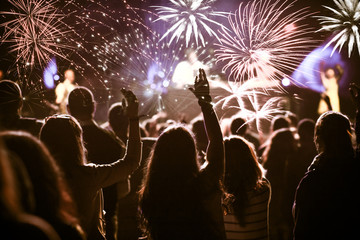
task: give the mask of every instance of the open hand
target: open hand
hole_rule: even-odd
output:
[[[124,106],[125,110],[125,114],[129,119],[133,119],[138,118],[138,109],[139,103],[137,98],[134,93],[130,90],[127,90],[123,88],[121,91],[125,98],[122,101],[122,105]]]
[[[200,75],[196,76],[195,81],[194,88],[189,88],[189,89],[200,101],[211,102],[211,98],[209,94],[209,83],[206,76],[204,69],[199,69],[199,74]]]

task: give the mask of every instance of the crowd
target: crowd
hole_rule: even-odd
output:
[[[121,89],[125,100],[115,104],[109,109],[108,122],[100,126],[94,119],[95,103],[92,92],[84,87],[76,87],[68,93],[66,110],[68,114],[54,115],[42,120],[21,117],[22,95],[20,88],[14,81],[0,80],[0,199],[1,239],[119,239],[130,240],[143,239],[154,240],[187,239],[191,240],[260,239],[282,240],[295,239],[352,239],[358,235],[359,217],[359,200],[357,196],[357,172],[359,165],[358,144],[360,140],[360,131],[357,123],[353,129],[348,117],[338,112],[329,111],[321,115],[316,122],[310,119],[298,120],[295,114],[278,115],[273,119],[269,136],[265,141],[253,133],[244,119],[234,116],[220,122],[213,108],[209,84],[204,70],[200,69],[193,88],[189,89],[197,99],[203,115],[188,123],[174,121],[161,114],[145,120],[140,119],[138,113],[139,102],[131,90]],[[352,84],[351,91],[355,102],[360,109],[360,89]],[[357,108],[356,123],[360,121],[360,113]]]

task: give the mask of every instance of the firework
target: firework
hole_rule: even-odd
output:
[[[64,58],[63,49],[71,48],[68,46],[70,45],[62,44],[61,40],[66,32],[61,22],[64,15],[60,14],[55,5],[58,1],[54,0],[49,1],[43,0],[9,0],[13,7],[12,11],[4,12],[5,11],[0,12],[4,17],[12,19],[0,24],[0,27],[4,27],[5,32],[1,39],[1,43],[7,42],[12,44],[10,52],[17,52],[17,57],[16,62],[20,61],[28,65],[34,66],[36,64],[43,65],[51,59],[51,56],[58,56]]]
[[[327,6],[323,6],[327,9],[331,11],[332,15],[330,16],[322,16],[316,17],[319,19],[322,26],[319,31],[325,31],[334,32],[335,36],[325,45],[325,48],[329,47],[331,44],[336,43],[332,53],[337,49],[341,51],[342,47],[347,43],[348,51],[348,57],[350,57],[355,45],[357,45],[359,56],[360,54],[360,38],[359,34],[360,20],[360,2],[357,0],[333,0],[337,7],[337,9],[332,8]]]
[[[258,133],[262,134],[263,130],[261,120],[271,121],[271,120],[276,114],[283,113],[283,110],[279,107],[279,103],[282,98],[280,97],[271,97],[269,93],[261,90],[260,86],[264,86],[264,84],[268,84],[266,81],[258,82],[247,81],[243,83],[239,82],[230,82],[226,83],[217,81],[210,81],[210,86],[216,88],[220,88],[226,91],[226,96],[219,96],[215,98],[216,102],[215,107],[220,107],[223,109],[233,109],[238,110],[240,116],[246,119],[246,123],[254,123]]]
[[[290,78],[287,74],[290,74],[307,54],[314,43],[308,35],[311,30],[300,22],[310,15],[305,9],[289,12],[292,8],[293,4],[288,1],[282,1],[278,0],[272,3],[271,0],[260,0],[258,1],[253,1],[245,5],[242,2],[235,14],[228,17],[231,30],[221,29],[221,43],[216,51],[217,61],[227,63],[222,70],[226,71],[230,70],[229,79],[242,82],[248,80],[269,80],[274,86],[281,87],[278,81],[285,77]]]
[[[227,13],[212,11],[212,4],[216,1],[212,0],[170,0],[172,7],[164,6],[154,6],[157,12],[159,18],[154,21],[162,20],[170,23],[171,27],[167,30],[160,40],[164,39],[172,33],[169,43],[170,45],[175,38],[177,42],[185,34],[186,45],[188,47],[192,34],[196,42],[198,46],[200,40],[202,45],[205,46],[204,34],[207,33],[209,36],[219,38],[218,34],[212,29],[211,25],[218,27],[222,27],[222,24],[210,18],[213,17],[223,17],[227,16]]]

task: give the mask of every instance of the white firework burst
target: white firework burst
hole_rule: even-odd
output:
[[[289,75],[295,70],[297,66],[310,50],[314,43],[310,36],[311,29],[301,22],[311,14],[305,9],[293,10],[293,3],[286,1],[259,0],[250,2],[245,5],[242,2],[234,15],[229,15],[228,19],[232,30],[222,29],[221,37],[221,44],[217,44],[219,48],[216,51],[217,61],[225,62],[224,71],[230,70],[229,78],[233,81],[260,80],[267,80],[272,82],[274,86],[280,87],[279,81],[285,77],[291,79]],[[270,87],[266,85],[263,87]]]
[[[284,112],[279,104],[283,98],[279,97],[273,97],[265,91],[261,91],[260,86],[265,86],[262,84],[269,84],[265,82],[262,83],[260,82],[255,83],[251,81],[247,81],[243,83],[239,82],[228,82],[210,81],[211,87],[215,87],[220,88],[226,91],[226,96],[218,96],[214,99],[218,101],[216,102],[215,107],[220,107],[223,109],[234,109],[238,110],[238,114],[245,119],[246,119],[246,123],[254,123],[255,127],[259,134],[263,134],[263,129],[262,120],[271,121],[274,116]]]
[[[224,27],[220,23],[210,18],[217,16],[220,17],[225,17],[229,14],[212,10],[212,5],[216,0],[170,0],[173,6],[154,6],[157,12],[159,18],[154,21],[162,20],[170,23],[171,27],[167,30],[160,40],[162,40],[172,33],[172,36],[169,41],[170,45],[175,38],[177,42],[185,33],[186,47],[189,44],[192,34],[197,45],[199,44],[199,38],[203,46],[205,46],[204,33],[219,39],[217,32],[213,30],[211,26],[213,25],[217,27]]]
[[[52,56],[66,57],[62,54],[62,50],[70,47],[68,45],[61,43],[63,37],[65,33],[61,21],[64,16],[59,12],[55,6],[57,0],[52,0],[48,1],[44,0],[9,0],[13,7],[13,10],[7,12],[3,11],[0,14],[6,18],[10,18],[11,19],[1,24],[0,27],[4,27],[4,34],[1,38],[0,43],[10,42],[10,52],[17,52],[17,57],[16,61],[21,61],[27,65],[33,66],[37,64],[43,65],[50,60]]]
[[[333,0],[337,7],[336,9],[326,6],[323,7],[331,11],[331,15],[327,16],[318,16],[319,21],[322,26],[319,31],[325,31],[334,32],[335,34],[330,41],[326,44],[324,48],[328,48],[331,44],[336,43],[332,54],[337,48],[340,52],[342,48],[347,42],[348,52],[348,57],[350,57],[356,43],[359,55],[360,55],[360,38],[359,34],[360,22],[360,4],[359,0]]]

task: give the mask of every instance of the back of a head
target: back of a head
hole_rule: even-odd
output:
[[[115,103],[110,107],[108,115],[108,120],[111,127],[114,131],[123,130],[124,126],[125,127],[127,131],[128,122],[128,118],[125,114],[124,106],[123,108],[122,103]]]
[[[15,82],[8,80],[4,80],[0,81],[0,115],[18,114],[18,112],[22,105],[22,95],[20,87]]]
[[[191,132],[183,126],[171,126],[163,131],[157,140],[154,146],[153,153],[152,157],[150,161],[150,170],[163,171],[158,173],[164,175],[171,174],[168,176],[184,176],[188,177],[187,173],[188,174],[197,174],[198,168],[197,160],[196,155],[196,148],[194,138]]]
[[[238,184],[242,184],[247,189],[251,188],[257,185],[259,180],[261,180],[263,176],[263,172],[259,163],[258,163],[256,155],[254,150],[252,144],[243,138],[238,136],[234,136],[224,139],[225,153],[225,185],[229,191],[233,191],[236,189]]]
[[[311,119],[302,119],[298,124],[297,129],[300,139],[300,141],[312,141],[314,136],[315,122]]]
[[[290,126],[289,120],[286,117],[282,116],[277,116],[273,118],[271,124],[271,129],[273,132],[280,129],[285,128],[289,128]]]
[[[344,115],[338,112],[329,111],[325,113],[320,116],[316,123],[315,130],[315,142],[317,146],[319,152],[324,152],[330,155],[339,156],[337,157],[353,156],[354,152],[353,151],[351,139],[351,126],[348,118]]]
[[[52,219],[59,216],[60,200],[61,199],[60,192],[60,171],[55,162],[46,148],[42,143],[30,134],[23,132],[10,132],[2,132],[0,136],[10,154],[13,161],[18,160],[23,163],[30,178],[33,188],[35,199],[35,213],[38,215],[47,219]]]
[[[278,164],[283,164],[285,160],[290,155],[295,153],[296,144],[295,139],[292,132],[288,129],[279,129],[272,134],[270,139],[270,143],[266,148],[263,155],[263,159],[265,168],[269,168],[269,165]]]
[[[82,138],[82,130],[80,125],[74,117],[67,115],[54,115],[54,116],[47,118],[40,132],[40,140],[45,144],[60,166],[64,169],[65,173],[69,170],[74,166],[81,165],[84,163],[84,150]]]
[[[20,213],[23,208],[20,203],[20,198],[25,196],[19,196],[23,192],[19,188],[17,184],[16,173],[16,169],[13,168],[9,160],[8,155],[3,144],[0,139],[0,219],[3,221],[15,220]],[[22,184],[26,184],[23,181]]]
[[[69,93],[68,100],[68,108],[70,112],[70,114],[76,118],[83,120],[91,119],[95,110],[95,105],[94,98],[92,93],[88,88],[84,87],[77,87]]]
[[[204,125],[204,121],[202,118],[198,118],[191,122],[191,129],[195,136],[196,142],[199,149],[200,150],[205,151],[208,144],[208,140],[206,130]]]
[[[242,118],[234,118],[231,123],[230,130],[231,130],[231,134],[235,135],[244,136],[246,132],[247,128],[247,124],[244,124],[247,122]]]

